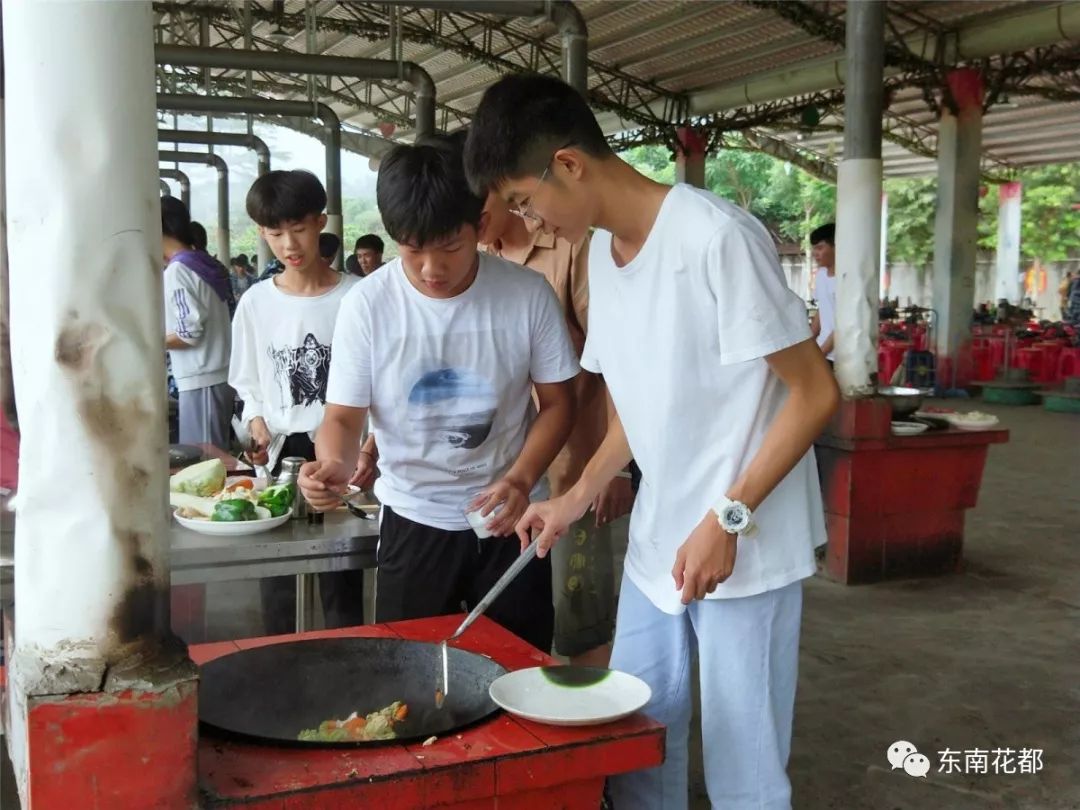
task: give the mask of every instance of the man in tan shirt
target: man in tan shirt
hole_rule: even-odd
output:
[[[629,512],[634,499],[629,474],[615,479],[593,504],[593,516],[587,516],[572,527],[570,538],[552,548],[555,610],[555,650],[576,665],[607,667],[615,615],[611,521]],[[488,252],[541,273],[553,287],[564,313],[574,346],[580,358],[585,342],[588,313],[588,238],[575,244],[541,230],[536,223],[511,211],[500,197],[490,194],[481,218],[479,240]],[[574,485],[605,436],[610,403],[602,377],[582,371],[574,381],[578,415],[569,440],[547,471],[552,497],[560,496]]]

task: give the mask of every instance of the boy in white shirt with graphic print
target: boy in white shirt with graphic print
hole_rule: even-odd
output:
[[[247,210],[276,258],[285,266],[282,272],[251,286],[241,299],[234,319],[229,381],[244,403],[243,420],[257,449],[249,454],[255,463],[268,465],[276,475],[283,457],[315,458],[313,439],[323,421],[334,328],[341,301],[359,279],[336,272],[320,254],[320,235],[326,223],[326,194],[320,181],[307,170],[277,171],[262,175],[250,188],[246,201]],[[363,570],[320,573],[320,592],[327,629],[363,624]],[[260,580],[264,618],[268,635],[292,632],[295,626],[295,577],[277,577]]]
[[[580,370],[560,307],[550,286],[539,274],[477,250],[477,232],[484,200],[470,193],[463,171],[460,140],[448,138],[397,148],[381,161],[376,196],[386,231],[398,244],[400,255],[351,291],[343,302],[335,335],[325,419],[316,439],[317,461],[303,466],[300,487],[314,508],[331,509],[357,466],[359,441],[368,413],[377,439],[380,471],[374,490],[382,505],[376,593],[376,621],[385,622],[454,613],[474,606],[520,554],[513,528],[531,501],[548,496],[542,476],[570,433],[574,407],[571,381]],[[538,560],[528,565],[486,612],[489,617],[542,650],[550,650],[553,630],[551,560]],[[494,536],[480,541],[464,515],[473,502],[479,506]],[[531,398],[535,385],[538,412]]]
[[[704,190],[654,183],[613,154],[582,95],[554,78],[516,74],[488,88],[470,127],[466,151],[467,173],[475,191],[494,191],[549,231],[575,242],[591,227],[589,329],[581,366],[603,376],[616,409],[604,441],[573,488],[557,500],[532,505],[517,527],[522,544],[537,530],[542,548],[549,547],[586,509],[599,490],[634,457],[644,474],[632,516],[611,666],[643,677],[653,690],[645,712],[668,726],[665,765],[611,779],[615,810],[687,808],[692,650],[698,651],[704,769],[713,808],[779,810],[792,806],[787,770],[796,682],[803,579],[815,572],[814,547],[825,541],[822,505],[811,446],[838,404],[838,390],[823,355],[810,337],[803,301],[787,288],[769,232],[748,213]]]

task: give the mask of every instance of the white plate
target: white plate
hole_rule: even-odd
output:
[[[921,434],[930,428],[927,424],[918,423],[896,422],[891,422],[891,430],[893,435],[902,436],[909,436]]]
[[[996,426],[1000,422],[996,417],[995,419],[976,421],[968,420],[952,419],[951,424],[958,429],[969,431],[976,431],[988,429]]]
[[[270,512],[263,507],[256,506],[257,513],[268,516],[254,521],[228,522],[217,522],[206,519],[182,518],[174,512],[174,517],[183,527],[205,535],[218,536],[239,536],[252,535],[268,531],[283,525],[289,521],[291,515],[287,513],[278,517],[269,517]]]
[[[624,718],[643,708],[651,697],[651,689],[643,680],[629,674],[613,670],[601,672],[582,667],[539,667],[515,671],[496,679],[488,691],[494,703],[513,715],[544,724],[562,726],[582,726],[603,724]],[[562,670],[556,675],[590,677],[600,676],[600,680],[587,685],[565,685],[552,679],[552,670]]]

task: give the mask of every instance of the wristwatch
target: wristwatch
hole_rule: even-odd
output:
[[[753,521],[752,511],[743,503],[723,496],[713,508],[718,517],[718,521],[722,529],[729,534],[740,535],[751,538],[756,532],[756,526]]]

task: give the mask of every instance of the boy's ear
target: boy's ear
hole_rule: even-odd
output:
[[[318,218],[318,227],[320,232],[324,231],[328,221],[328,217],[326,213],[321,213]]]
[[[553,168],[556,166],[562,170],[568,178],[575,180],[580,180],[585,170],[583,155],[579,150],[572,147],[567,147],[556,152],[553,157]]]

